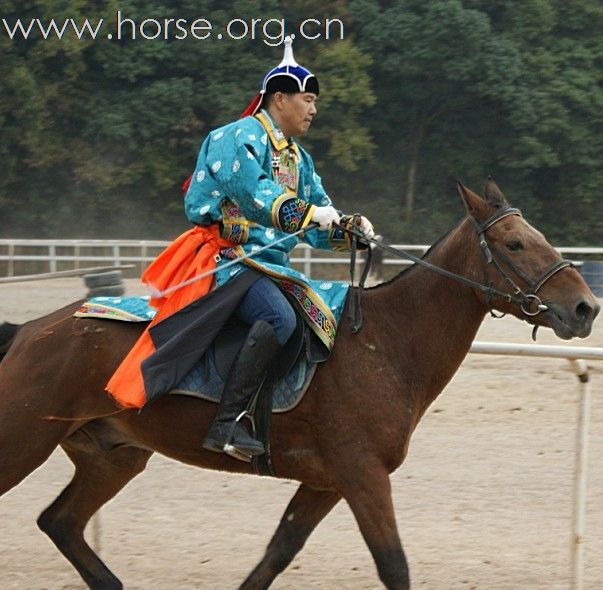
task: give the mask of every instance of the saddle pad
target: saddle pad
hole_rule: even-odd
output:
[[[85,302],[74,314],[75,317],[97,318],[133,322],[147,322],[153,319],[156,313],[155,309],[149,305],[150,296],[101,297],[94,297]]]
[[[213,345],[197,364],[170,393],[191,396],[218,403],[221,397],[225,382],[216,367]],[[272,412],[281,413],[291,410],[299,404],[309,386],[316,369],[316,363],[309,362],[303,353],[286,376],[274,386]]]
[[[155,316],[156,310],[149,305],[149,296],[104,297],[100,296],[88,300],[75,312],[74,317],[96,318],[132,322],[148,322]],[[217,367],[213,344],[204,356],[170,393],[190,396],[218,403],[221,397],[224,386],[224,381]],[[309,361],[305,353],[300,355],[285,377],[277,382],[273,391],[273,413],[286,412],[298,405],[309,386],[316,369],[317,362]]]

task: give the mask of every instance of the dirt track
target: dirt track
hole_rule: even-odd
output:
[[[410,564],[414,588],[433,590],[469,589],[492,590],[568,589],[572,488],[578,391],[576,378],[568,371],[568,361],[470,355],[449,387],[434,404],[415,433],[407,461],[391,478],[399,528]],[[295,487],[295,483],[197,470],[155,455],[148,469],[101,511],[101,556],[129,590],[220,590],[237,587],[259,559]],[[70,479],[71,465],[60,450],[42,467],[0,500],[0,588],[26,590],[73,590],[85,588],[76,573],[34,524],[38,513],[53,500]],[[274,585],[274,589],[380,589],[377,573],[348,507],[341,504],[324,520],[295,561]],[[589,457],[585,589],[594,590],[603,586],[603,363],[592,364],[593,400]],[[25,321],[85,295],[85,288],[78,278],[0,286],[0,320]],[[530,342],[530,327],[513,319],[485,320],[477,340]],[[578,346],[603,346],[603,320],[599,320],[589,340],[571,342]],[[563,344],[550,333],[540,331],[539,343]],[[138,289],[130,282],[130,294]]]

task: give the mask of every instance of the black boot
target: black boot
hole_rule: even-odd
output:
[[[229,372],[216,416],[206,436],[203,447],[208,450],[218,452],[226,452],[238,458],[262,455],[265,451],[262,443],[251,436],[239,419],[244,413],[251,398],[258,390],[266,376],[267,370],[281,347],[271,326],[263,320],[258,320],[253,325]]]

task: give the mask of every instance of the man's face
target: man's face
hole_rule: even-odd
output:
[[[307,132],[317,111],[316,103],[318,98],[316,94],[308,92],[303,93],[287,94],[283,94],[281,105],[281,118],[280,125],[282,130],[287,137],[300,135]]]

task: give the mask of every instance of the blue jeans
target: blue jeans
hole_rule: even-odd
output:
[[[264,320],[271,326],[279,343],[283,345],[294,332],[296,325],[296,315],[291,305],[275,283],[269,278],[264,276],[258,279],[249,289],[237,311],[237,316],[247,324],[252,325],[258,320]]]

